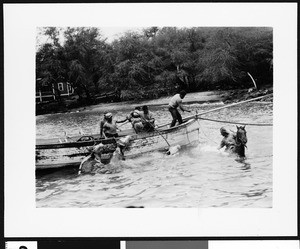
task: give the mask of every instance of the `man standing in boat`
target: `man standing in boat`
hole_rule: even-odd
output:
[[[174,95],[171,99],[169,103],[169,110],[171,114],[173,119],[171,123],[170,128],[174,126],[175,126],[177,120],[179,124],[183,123],[182,117],[178,110],[177,111],[178,106],[184,113],[184,111],[191,112],[190,110],[185,109],[182,105],[182,98],[183,100],[186,94],[186,93],[183,89],[179,94]]]

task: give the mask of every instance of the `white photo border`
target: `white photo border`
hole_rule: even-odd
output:
[[[297,236],[297,86],[297,3],[137,3],[113,4],[4,4],[4,56],[5,140],[4,178],[5,182],[5,237],[161,237],[204,237],[227,236]],[[274,43],[274,118],[273,135],[273,208],[160,208],[154,209],[96,208],[36,208],[35,194],[35,60],[37,27],[47,26],[65,27],[69,26],[124,27],[170,26],[185,27],[218,26],[273,27]]]

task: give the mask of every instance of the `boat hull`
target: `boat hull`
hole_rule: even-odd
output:
[[[199,140],[199,126],[195,119],[187,121],[186,123],[168,129],[167,126],[159,127],[155,132],[134,134],[132,130],[125,131],[121,136],[130,135],[133,139],[133,140],[129,148],[124,151],[125,158],[130,158],[154,151],[166,151],[171,146],[179,145],[184,146],[197,143]],[[61,144],[53,142],[48,144],[40,144],[36,146],[36,170],[69,167],[78,167],[83,159],[89,154],[93,146],[100,143],[106,144],[113,143],[113,139],[100,140],[98,135],[93,135],[91,140],[87,141],[64,143]],[[113,147],[109,152],[113,153]]]

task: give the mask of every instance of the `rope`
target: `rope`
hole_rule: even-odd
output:
[[[117,126],[120,127],[121,127],[129,122],[129,120],[128,120],[123,123],[123,124]]]
[[[184,117],[184,121],[194,118],[197,118],[202,115],[212,112],[217,111],[222,109],[231,107],[242,104],[253,101],[264,98],[268,97],[274,94],[272,93],[270,94],[269,94],[262,96],[254,98],[239,102],[227,105],[213,109],[199,113],[199,114],[189,116],[185,118]]]
[[[202,132],[207,139],[215,143],[215,144],[219,144],[217,142],[212,139],[208,136],[206,134],[203,130],[202,125],[201,127],[199,120],[198,122],[198,118],[197,120],[198,124]],[[198,136],[199,138],[199,134],[198,132]],[[198,131],[199,133],[199,130]]]
[[[188,133],[187,127],[185,128],[187,137],[189,143],[190,145],[190,141]]]
[[[120,125],[117,126],[117,128],[120,132],[121,131],[123,130],[119,128],[128,123],[129,123],[129,120],[128,120],[126,121]]]
[[[163,136],[161,132],[157,129],[156,128],[153,124],[152,126],[152,123],[148,121],[140,115],[139,115],[142,120],[147,123],[149,123],[152,128],[163,138],[169,147],[171,147],[170,144],[167,139]]]
[[[215,122],[225,123],[236,124],[245,125],[260,126],[273,126],[273,124],[265,123],[251,123],[235,122],[221,120],[217,120],[213,119],[205,118],[198,117],[198,119],[199,119]]]

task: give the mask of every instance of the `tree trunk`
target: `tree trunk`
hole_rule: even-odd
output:
[[[87,103],[92,103],[93,102],[92,97],[87,87],[83,84],[81,84],[82,87],[85,92],[86,96]]]

